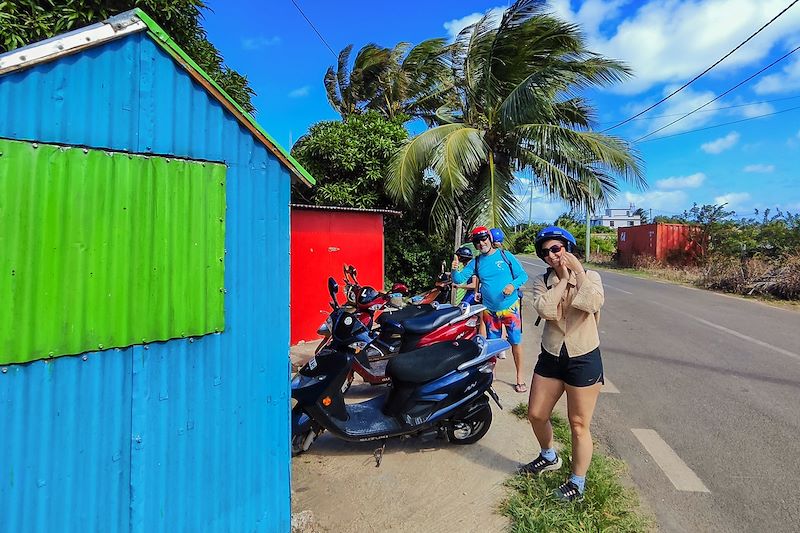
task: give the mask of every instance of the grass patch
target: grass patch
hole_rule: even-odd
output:
[[[570,474],[569,458],[571,454],[570,429],[566,419],[554,412],[551,419],[555,440],[561,445],[559,451],[565,463],[558,472],[548,472],[538,477],[517,474],[505,483],[511,493],[501,506],[501,512],[512,520],[511,531],[515,533],[542,532],[592,532],[599,531],[636,532],[649,531],[654,527],[651,518],[641,513],[637,496],[632,490],[623,486],[619,480],[626,467],[623,461],[595,452],[588,474],[585,497],[582,502],[570,504],[560,503],[551,494]],[[521,403],[511,411],[515,414],[523,409],[527,415],[527,404]]]
[[[511,413],[521,420],[527,420],[528,406],[526,402],[521,402],[511,410]]]

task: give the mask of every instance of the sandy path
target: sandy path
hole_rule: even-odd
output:
[[[420,532],[504,531],[509,522],[496,511],[505,494],[503,483],[520,464],[531,460],[539,451],[529,425],[511,414],[509,410],[522,401],[527,401],[527,394],[518,394],[511,388],[514,381],[514,366],[510,353],[508,359],[499,361],[494,386],[505,409],[501,412],[492,401],[494,419],[491,429],[483,439],[473,445],[457,446],[438,440],[424,442],[414,439],[388,441],[381,468],[376,468],[372,453],[376,443],[346,443],[326,433],[317,440],[309,451],[292,460],[293,512],[311,510],[320,526],[331,532],[415,531]],[[527,373],[531,377],[534,360],[538,353],[540,329],[527,324],[523,341]],[[366,398],[378,390],[363,384],[354,384],[349,395],[355,400]],[[534,315],[527,298],[525,317]]]

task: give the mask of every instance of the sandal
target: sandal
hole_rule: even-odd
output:
[[[518,383],[514,385],[514,390],[518,393],[523,393],[527,392],[527,387],[525,383]]]

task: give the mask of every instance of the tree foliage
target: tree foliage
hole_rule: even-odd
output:
[[[341,121],[325,121],[313,124],[308,133],[299,139],[292,149],[292,154],[318,181],[318,185],[310,190],[302,186],[296,186],[294,192],[295,200],[304,203],[365,208],[393,208],[394,203],[383,193],[383,182],[387,164],[395,150],[408,135],[399,120],[389,120],[375,111],[360,115],[352,115]]]
[[[238,103],[251,114],[255,111],[250,99],[255,95],[248,83],[247,78],[226,66],[218,49],[208,41],[206,33],[202,26],[203,12],[208,8],[203,0],[0,0],[0,53],[4,52],[72,30],[104,20],[112,16],[137,7],[142,9],[156,21],[194,61]]]
[[[573,207],[595,207],[617,193],[619,179],[645,186],[639,160],[626,140],[592,131],[595,111],[586,99],[578,95],[581,90],[620,81],[630,75],[627,66],[589,51],[578,27],[546,13],[547,3],[543,0],[518,0],[497,19],[490,12],[460,33],[451,49],[452,82],[456,105],[436,112],[440,124],[405,142],[391,163],[387,186],[391,196],[409,205],[426,172],[432,172],[439,178],[439,196],[430,217],[434,229],[447,232],[457,214],[465,215],[469,222],[507,228],[517,205],[512,186],[517,171],[530,171],[536,185],[551,196],[563,199]]]
[[[390,49],[371,43],[361,47],[351,65],[350,57],[354,45],[349,45],[340,52],[336,66],[329,67],[323,79],[329,103],[343,118],[373,110],[392,120],[399,119],[404,121],[420,117],[430,124],[435,120],[436,111],[452,98],[452,84],[446,59],[449,49],[444,39],[437,38],[427,40],[415,46],[403,41]]]

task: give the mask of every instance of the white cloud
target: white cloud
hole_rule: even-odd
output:
[[[757,94],[771,94],[793,92],[800,88],[800,57],[783,68],[781,72],[765,76],[755,85],[754,90]]]
[[[771,104],[767,103],[755,103],[750,105],[749,105],[738,108],[737,109],[741,115],[745,118],[751,118],[775,112],[775,108]]]
[[[295,89],[289,92],[288,95],[289,98],[300,98],[308,96],[311,88],[307,85]]]
[[[733,147],[738,142],[740,135],[736,132],[732,132],[725,136],[701,145],[701,148],[704,152],[712,154],[718,154]]]
[[[241,38],[241,45],[244,50],[253,51],[258,50],[277,45],[281,43],[281,38],[278,36],[267,37],[263,36],[257,36],[253,37]]]
[[[458,19],[454,19],[446,22],[443,25],[451,40],[454,40],[463,29],[479,21],[485,13],[476,12]],[[488,10],[494,18],[495,22],[499,24],[499,20],[503,12],[507,8],[504,6],[499,7],[495,7]]]
[[[683,211],[689,203],[687,195],[684,191],[657,191],[638,193],[626,192],[624,196],[626,203],[632,203],[638,207],[657,210],[662,212],[671,213],[679,213]]]
[[[656,187],[660,189],[672,189],[695,188],[700,187],[706,179],[706,175],[702,171],[688,176],[676,177],[671,177],[656,181]]]
[[[744,167],[743,171],[749,173],[770,173],[775,170],[775,166],[770,164],[769,165],[765,164],[752,164]]]
[[[735,192],[731,193],[728,193],[714,198],[713,203],[719,205],[727,204],[726,208],[735,210],[742,207],[742,202],[748,201],[751,197],[749,193],[743,192]]]
[[[588,47],[609,57],[625,61],[634,70],[635,78],[617,86],[614,90],[626,94],[634,94],[645,91],[656,84],[682,82],[697,74],[741,42],[743,36],[752,33],[753,28],[769,20],[786,6],[785,0],[654,0],[638,3],[616,0],[586,0],[577,11],[572,11],[570,0],[552,0],[553,12],[562,17],[581,24],[588,37]],[[731,73],[744,66],[760,64],[774,46],[795,36],[800,28],[800,10],[788,10],[781,18],[714,69],[713,74]],[[639,6],[624,18],[620,16],[620,5]],[[610,33],[603,28],[613,28]]]
[[[716,95],[711,91],[697,91],[687,88],[668,100],[659,107],[654,119],[641,121],[642,131],[647,133],[657,130],[678,119],[683,115],[713,99]],[[710,107],[695,113],[664,129],[655,134],[653,137],[686,131],[706,124],[714,118],[718,112]],[[640,104],[631,110],[634,114],[650,106],[654,101],[649,101]],[[666,96],[680,86],[674,85],[668,85],[663,88],[662,95]]]

